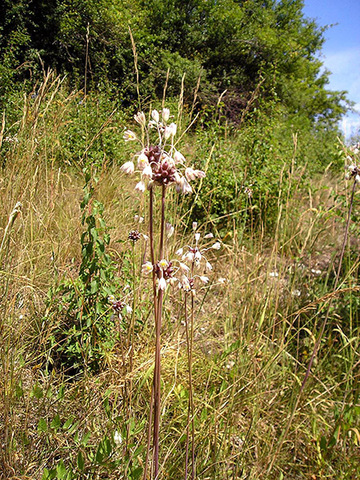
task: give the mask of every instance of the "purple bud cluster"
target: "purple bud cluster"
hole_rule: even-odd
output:
[[[134,243],[136,243],[141,237],[140,231],[134,230],[130,232],[128,236],[128,239]]]
[[[126,305],[124,302],[120,301],[115,301],[112,303],[112,307],[115,313],[121,313]]]
[[[176,181],[176,170],[174,166],[170,164],[166,161],[165,161],[160,164],[159,164],[154,167],[150,164],[152,166],[153,172],[153,178],[152,176],[153,181],[159,185],[168,185]]]
[[[159,278],[161,275],[161,271],[165,280],[168,280],[173,277],[174,271],[173,269],[172,262],[169,262],[166,268],[163,268],[157,263],[154,268],[156,274]]]

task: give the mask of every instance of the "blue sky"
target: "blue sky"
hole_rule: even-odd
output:
[[[325,67],[332,72],[330,79],[329,89],[334,90],[347,90],[349,99],[355,102],[355,108],[356,112],[348,114],[343,120],[341,126],[346,136],[349,137],[351,133],[358,133],[360,128],[360,0],[304,0],[304,12],[305,16],[316,20],[318,26],[334,25],[324,33],[326,40],[323,47],[321,59]]]

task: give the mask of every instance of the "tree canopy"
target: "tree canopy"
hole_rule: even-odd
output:
[[[4,0],[0,7],[0,94],[4,95],[18,81],[37,75],[42,61],[44,66],[54,68],[59,73],[67,73],[71,81],[79,87],[83,85],[86,67],[89,88],[111,87],[127,103],[136,96],[136,81],[132,47],[129,32],[130,27],[136,45],[141,93],[145,98],[160,96],[169,70],[169,94],[177,94],[185,73],[185,94],[191,96],[200,77],[199,101],[206,105],[216,104],[221,93],[227,115],[236,124],[256,87],[261,99],[280,102],[290,115],[299,115],[310,124],[321,123],[334,126],[344,112],[345,92],[333,92],[327,89],[329,71],[323,71],[319,54],[324,41],[324,29],[303,15],[303,0],[131,0]]]

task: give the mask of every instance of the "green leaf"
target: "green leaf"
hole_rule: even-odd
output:
[[[96,279],[92,281],[90,285],[90,293],[92,294],[96,293],[99,289],[99,287],[97,279]]]
[[[61,424],[60,416],[57,414],[54,418],[50,424],[50,426],[56,433],[59,428]]]
[[[143,470],[142,467],[138,467],[131,471],[131,475],[130,476],[131,480],[138,480],[142,475]]]
[[[80,471],[83,471],[84,469],[85,461],[81,451],[79,451],[77,457],[77,465]]]
[[[47,423],[45,419],[44,418],[40,418],[37,429],[39,433],[46,432],[47,430]]]
[[[324,453],[327,449],[327,441],[325,437],[323,436],[321,436],[320,443],[320,448]]]
[[[89,432],[85,434],[81,441],[81,445],[86,446],[88,442],[91,435],[91,432]]]
[[[53,480],[56,476],[56,471],[55,469],[51,469],[50,471],[46,468],[45,467],[43,472],[42,479],[43,480]]]
[[[62,460],[61,459],[56,468],[56,472],[58,480],[60,480],[65,479],[65,478],[67,475],[67,470]]]
[[[30,395],[32,397],[36,397],[34,398],[40,399],[44,396],[43,391],[41,388],[37,383],[33,388]]]
[[[60,400],[64,398],[65,389],[65,386],[63,385],[62,384],[59,388],[57,397],[59,401]]]
[[[72,415],[64,424],[63,427],[64,430],[69,429],[73,422],[74,418]]]
[[[15,395],[17,398],[21,398],[24,394],[24,392],[21,385],[21,383],[20,381],[18,385],[16,385],[15,394]]]

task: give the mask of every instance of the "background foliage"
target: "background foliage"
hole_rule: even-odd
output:
[[[111,0],[5,0],[0,3],[0,195],[2,207],[0,214],[0,417],[0,477],[17,479],[42,478],[142,478],[153,359],[153,327],[148,283],[139,274],[147,242],[143,239],[131,250],[127,239],[130,229],[145,231],[146,222],[134,224],[134,216],[145,213],[144,199],[134,193],[134,184],[122,175],[118,166],[129,159],[130,150],[122,138],[137,109],[160,108],[167,76],[167,103],[183,136],[179,145],[189,164],[207,171],[199,192],[175,202],[167,220],[178,219],[178,228],[172,239],[173,250],[192,242],[191,223],[198,220],[201,233],[212,232],[223,244],[216,256],[210,293],[196,303],[193,382],[196,410],[196,444],[199,479],[221,478],[333,478],[351,480],[357,479],[359,435],[359,271],[358,192],[355,197],[349,240],[341,275],[341,292],[332,291],[348,206],[349,190],[340,173],[347,156],[339,147],[337,122],[346,106],[344,93],[327,90],[328,72],[321,73],[320,51],[324,32],[311,20],[304,18],[301,1]],[[175,294],[165,309],[164,330],[162,471],[172,479],[184,478],[184,431],[188,394],[182,306]],[[324,314],[324,306],[329,296],[333,299],[328,325],[314,365],[314,374],[297,409],[293,408]],[[116,325],[108,295],[130,302],[133,312]],[[129,25],[136,45],[139,96]],[[295,412],[290,430],[285,432],[290,413]],[[10,217],[18,201],[22,212]]]

